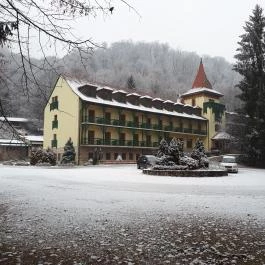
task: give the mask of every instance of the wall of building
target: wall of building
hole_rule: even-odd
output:
[[[29,159],[28,158],[28,151],[29,147],[25,146],[0,146],[0,161],[13,160]]]
[[[184,103],[192,105],[192,102],[196,104],[198,106],[202,108],[202,114],[208,121],[208,132],[207,139],[204,139],[204,143],[206,150],[211,150],[213,146],[212,143],[211,138],[218,132],[216,125],[218,125],[219,130],[225,129],[225,114],[222,115],[222,118],[220,122],[217,122],[215,118],[215,114],[214,114],[212,109],[207,107],[207,111],[208,112],[204,113],[203,108],[203,103],[210,101],[208,100],[213,100],[217,103],[220,103],[220,99],[218,97],[214,96],[199,94],[194,94],[196,95],[191,95],[184,98]]]
[[[72,141],[77,153],[78,153],[79,139],[79,98],[72,90],[64,79],[60,77],[57,82],[54,88],[47,104],[44,111],[44,140],[43,147],[46,148],[51,147],[51,142],[54,138],[54,135],[56,135],[57,141],[57,148],[53,148],[54,152],[62,154],[63,152],[63,148],[68,139],[71,137]],[[50,110],[50,105],[52,102],[52,98],[58,96],[58,109]],[[52,123],[56,114],[57,116],[58,124],[58,128],[52,128]]]

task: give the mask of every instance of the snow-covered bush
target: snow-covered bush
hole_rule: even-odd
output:
[[[199,161],[187,156],[183,156],[185,157],[181,157],[180,160],[180,165],[185,165],[189,168],[187,169],[198,169],[199,167]]]
[[[184,143],[179,139],[173,138],[169,144],[168,144],[166,140],[162,139],[160,143],[159,149],[157,155],[157,161],[155,166],[153,166],[153,169],[160,170],[183,170],[190,169],[192,170],[200,168],[209,166],[209,162],[205,152],[204,146],[202,140],[197,140],[190,156],[185,155],[183,149]]]
[[[56,165],[56,155],[52,150],[48,148],[47,150],[41,149],[36,150],[38,151],[32,152],[30,159],[30,164],[32,165],[43,164]]]

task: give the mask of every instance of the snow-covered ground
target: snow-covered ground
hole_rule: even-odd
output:
[[[0,264],[46,264],[81,264],[265,264],[265,170],[260,169],[240,168],[238,174],[230,174],[226,177],[204,178],[165,177],[145,175],[133,165],[108,165],[70,168],[13,167],[0,165]]]
[[[153,213],[163,211],[170,213],[193,212],[238,216],[254,215],[258,218],[265,219],[265,170],[259,169],[241,168],[238,174],[231,174],[227,177],[207,178],[189,178],[150,176],[142,174],[142,170],[137,170],[135,165],[107,165],[102,166],[75,168],[54,168],[12,167],[0,166],[0,195],[9,198],[16,198],[16,200],[27,201],[35,206],[36,210],[41,209],[48,205],[59,209],[72,208],[87,210],[96,214],[107,214],[115,218],[120,218],[117,213],[127,214],[130,210]]]

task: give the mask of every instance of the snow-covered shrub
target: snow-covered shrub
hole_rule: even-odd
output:
[[[30,159],[30,164],[32,165],[48,163],[50,165],[56,165],[56,155],[52,150],[48,148],[47,150],[41,149],[36,150],[38,151],[32,152]]]
[[[188,169],[198,169],[199,167],[199,161],[187,156],[183,156],[185,157],[181,157],[180,160],[180,165],[184,165],[188,166]]]
[[[201,140],[197,140],[191,154],[191,158],[192,158],[198,161],[199,163],[199,167],[209,167],[209,161],[206,154],[203,142]]]

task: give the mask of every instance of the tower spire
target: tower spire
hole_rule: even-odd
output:
[[[207,78],[207,76],[206,76],[202,60],[202,58],[201,57],[199,68],[197,74],[193,83],[192,88],[207,88],[212,89],[212,85],[211,84]]]

